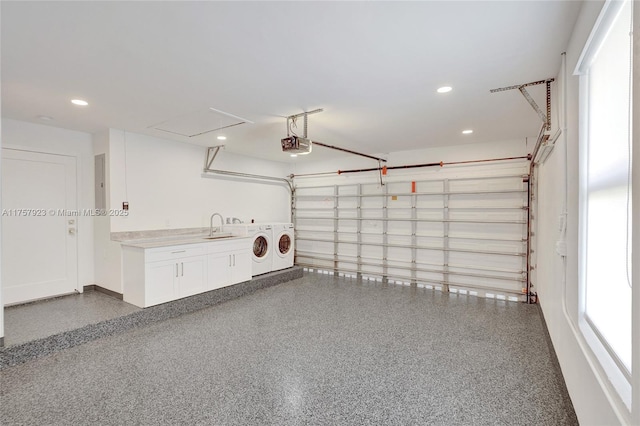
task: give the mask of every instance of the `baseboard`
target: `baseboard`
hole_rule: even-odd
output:
[[[104,288],[98,285],[92,284],[93,285],[89,285],[83,286],[83,290],[86,292],[87,291],[97,291],[115,298],[121,300],[123,300],[123,294]]]

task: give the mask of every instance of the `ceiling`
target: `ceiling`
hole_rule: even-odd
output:
[[[490,94],[489,89],[555,77],[582,2],[573,1],[277,2],[1,2],[1,55],[2,115],[6,117],[93,133],[114,128],[208,146],[225,144],[227,151],[279,161],[310,161],[348,155],[317,146],[312,155],[292,159],[280,150],[280,139],[286,135],[285,116],[324,107],[324,112],[309,116],[309,137],[325,143],[370,154],[452,145],[523,139],[537,135],[542,122],[517,90]],[[154,129],[159,122],[205,114],[212,107],[253,122],[189,138]],[[544,85],[529,88],[537,101],[544,106]],[[88,107],[73,106],[70,99],[87,99]],[[438,94],[435,89],[445,85],[454,87],[450,93]],[[229,138],[222,143],[215,138],[221,133]],[[472,135],[461,135],[463,129],[474,129]],[[48,116],[54,119],[46,122],[38,116]]]

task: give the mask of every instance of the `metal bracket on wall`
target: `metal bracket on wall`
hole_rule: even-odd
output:
[[[250,179],[271,181],[286,184],[292,195],[295,189],[291,179],[275,177],[271,176],[259,175],[245,173],[213,169],[211,168],[214,161],[220,150],[225,145],[220,145],[218,146],[208,147],[206,154],[204,168],[203,170],[204,174],[212,173],[217,174]]]
[[[212,164],[219,152],[221,148],[224,148],[224,145],[220,145],[218,146],[208,147],[206,156],[205,161],[205,165],[204,169],[205,171],[209,169],[210,169]]]
[[[550,131],[551,127],[551,83],[556,79],[552,78],[528,83],[520,85],[516,85],[500,88],[490,90],[490,93],[494,93],[499,92],[517,89],[519,90],[541,119],[543,123],[546,127],[546,131]],[[526,89],[529,86],[539,85],[544,83],[546,86],[546,114],[541,109],[534,100]]]

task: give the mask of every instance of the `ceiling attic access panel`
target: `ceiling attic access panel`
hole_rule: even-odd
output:
[[[241,125],[248,123],[253,124],[250,120],[213,108],[207,109],[169,119],[149,127],[153,129],[173,134],[190,138],[224,129]]]

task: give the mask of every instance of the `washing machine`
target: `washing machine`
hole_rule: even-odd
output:
[[[274,249],[272,270],[275,271],[285,269],[294,266],[294,227],[292,223],[277,223],[272,225],[273,235],[273,245]]]
[[[266,273],[271,272],[273,260],[273,238],[272,225],[268,224],[257,224],[246,224],[224,225],[224,231],[231,232],[236,235],[241,236],[247,236],[252,237],[252,276],[260,275]]]

